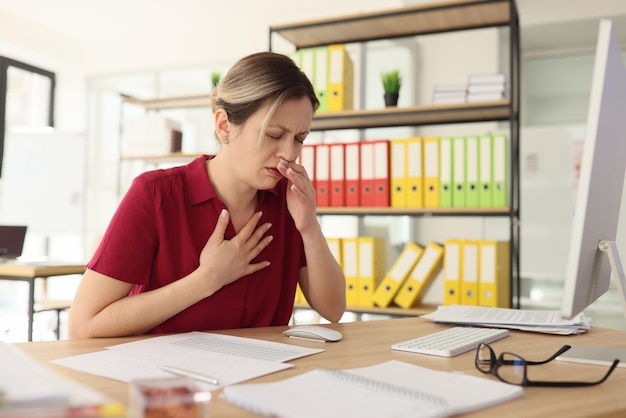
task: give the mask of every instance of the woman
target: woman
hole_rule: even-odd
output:
[[[213,91],[211,100],[216,131],[221,147],[215,156],[201,156],[185,166],[147,172],[136,178],[118,208],[77,289],[68,320],[70,338],[103,337],[279,325],[286,325],[291,315],[297,282],[311,307],[330,322],[338,322],[345,310],[345,278],[327,245],[316,216],[315,191],[303,167],[295,162],[309,132],[314,112],[319,104],[309,80],[288,57],[270,52],[262,52],[245,57],[235,64]]]

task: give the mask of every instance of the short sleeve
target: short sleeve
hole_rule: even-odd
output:
[[[91,260],[87,265],[87,268],[116,279],[133,284],[144,285],[149,281],[152,262],[158,241],[158,236],[155,221],[155,207],[154,196],[143,176],[139,176],[133,182],[115,212],[99,246]]]

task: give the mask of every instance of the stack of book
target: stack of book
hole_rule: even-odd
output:
[[[122,141],[122,155],[126,156],[161,155],[165,155],[182,151],[182,125],[180,122],[154,114],[147,115],[130,119],[125,123]]]
[[[446,104],[465,103],[467,94],[467,85],[439,85],[435,87],[433,95],[433,104]]]
[[[498,73],[494,74],[477,74],[469,76],[469,82],[467,88],[467,102],[476,102],[500,100],[508,98],[506,78],[504,74]]]

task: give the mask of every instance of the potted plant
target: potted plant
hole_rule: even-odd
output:
[[[387,107],[392,106],[397,106],[398,99],[399,95],[399,91],[401,86],[402,78],[398,69],[395,69],[388,72],[381,73],[382,84],[383,82],[385,104]]]
[[[211,79],[212,85],[213,87],[217,86],[221,78],[221,73],[216,71],[211,73]]]

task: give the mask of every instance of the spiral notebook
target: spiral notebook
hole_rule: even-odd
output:
[[[478,377],[463,374],[437,371],[395,360],[366,367],[346,370],[316,369],[278,382],[234,385],[224,389],[222,397],[232,403],[257,414],[268,416],[305,418],[358,416],[363,417],[413,417],[439,418],[479,410],[523,396],[523,388],[510,385],[485,377]]]

